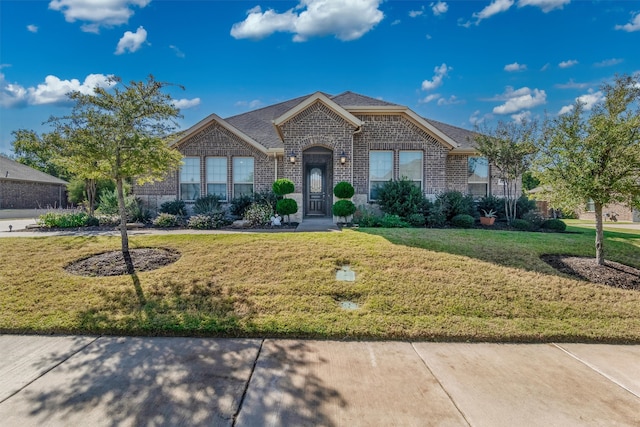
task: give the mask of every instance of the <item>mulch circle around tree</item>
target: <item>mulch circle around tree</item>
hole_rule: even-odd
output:
[[[126,275],[127,273],[125,262],[121,251],[111,251],[86,258],[76,261],[68,265],[65,270],[72,274],[84,276],[111,276]],[[175,262],[180,258],[180,253],[174,250],[159,248],[141,248],[139,249],[131,249],[130,253],[136,272],[141,272],[154,270]]]
[[[589,282],[606,285],[623,289],[640,290],[640,269],[632,267],[619,263],[611,261],[605,261],[605,265],[597,265],[595,258],[560,255],[544,255],[540,258],[552,267],[561,272]]]

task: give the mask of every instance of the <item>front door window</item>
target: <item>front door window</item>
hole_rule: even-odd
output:
[[[307,215],[326,215],[326,166],[322,165],[312,166],[310,165],[308,169],[307,182],[307,187],[308,191],[307,198]]]

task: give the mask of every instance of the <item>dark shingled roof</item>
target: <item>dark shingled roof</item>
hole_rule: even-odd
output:
[[[284,146],[271,122],[304,101],[313,94],[307,95],[223,119],[228,123],[267,148],[280,148]],[[348,91],[335,96],[322,93],[341,107],[376,106],[397,106],[399,105]],[[474,132],[425,118],[430,123],[457,143],[459,149],[473,148],[472,144]]]
[[[1,155],[0,156],[0,180],[5,180],[24,181],[54,184],[67,185],[66,181],[60,179],[45,173],[22,164]]]

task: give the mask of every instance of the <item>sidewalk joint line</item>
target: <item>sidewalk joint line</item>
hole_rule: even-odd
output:
[[[568,355],[592,370],[599,374],[605,378],[636,397],[640,399],[640,395],[636,393],[632,390],[624,385],[620,383],[614,378],[604,372],[593,365],[574,354],[560,345],[555,343],[551,344]]]
[[[102,336],[97,336],[92,340],[88,343],[55,364],[48,369],[40,373],[37,377],[33,379],[5,398],[0,401],[0,405],[6,401],[21,392],[36,381],[44,376],[59,366],[64,363],[72,357],[81,352],[85,349],[90,345],[97,341]]]
[[[237,419],[242,409],[245,398],[248,392],[248,389],[254,373],[256,368],[257,362],[261,354],[262,348],[266,339],[263,338],[260,343],[260,345],[254,361],[252,367],[248,380],[246,382],[237,410],[233,416],[232,423],[232,427],[236,427]]]
[[[413,342],[410,343],[414,351],[422,362],[425,367],[436,381],[440,387],[450,400],[451,402],[464,420],[469,427],[471,424],[461,409],[457,404],[449,392],[445,388],[438,377],[435,374],[428,365],[417,350]]]

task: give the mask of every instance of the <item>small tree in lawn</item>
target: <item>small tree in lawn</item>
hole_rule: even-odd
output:
[[[576,208],[592,200],[595,208],[596,232],[596,263],[604,264],[602,211],[604,206],[613,203],[622,203],[640,208],[640,73],[634,76],[616,76],[614,82],[605,84],[600,88],[605,100],[587,112],[583,103],[576,102],[571,112],[546,121],[539,141],[540,153],[537,171],[542,185],[551,188],[552,202],[557,206]]]
[[[344,218],[344,222],[347,223],[347,218],[355,213],[357,209],[354,203],[350,199],[355,193],[354,187],[349,182],[343,181],[337,184],[334,188],[334,195],[341,200],[337,201],[332,207],[332,212],[335,216]]]
[[[172,98],[162,90],[170,84],[155,81],[152,75],[146,81],[124,84],[118,77],[110,77],[110,88],[96,87],[92,95],[74,91],[68,95],[75,104],[70,115],[66,117],[53,118],[49,121],[56,127],[55,162],[79,176],[86,178],[106,178],[115,181],[120,215],[120,228],[123,254],[128,274],[134,274],[134,268],[129,251],[124,192],[124,181],[135,180],[139,183],[150,182],[164,179],[169,171],[177,169],[181,161],[181,154],[170,148],[165,139],[178,127],[175,121],[180,112],[173,104]]]
[[[509,223],[516,218],[517,201],[520,195],[517,188],[523,174],[529,170],[534,156],[537,151],[535,141],[537,127],[535,122],[507,122],[499,121],[495,128],[490,128],[486,126],[479,128],[474,140],[478,151],[497,169],[499,174],[498,178],[502,180],[504,189],[506,218]]]
[[[272,188],[276,195],[282,198],[276,202],[276,210],[279,214],[287,216],[287,221],[290,225],[290,215],[295,214],[298,210],[297,202],[294,200],[285,198],[286,195],[293,193],[295,189],[294,184],[290,179],[278,179],[273,183]]]

